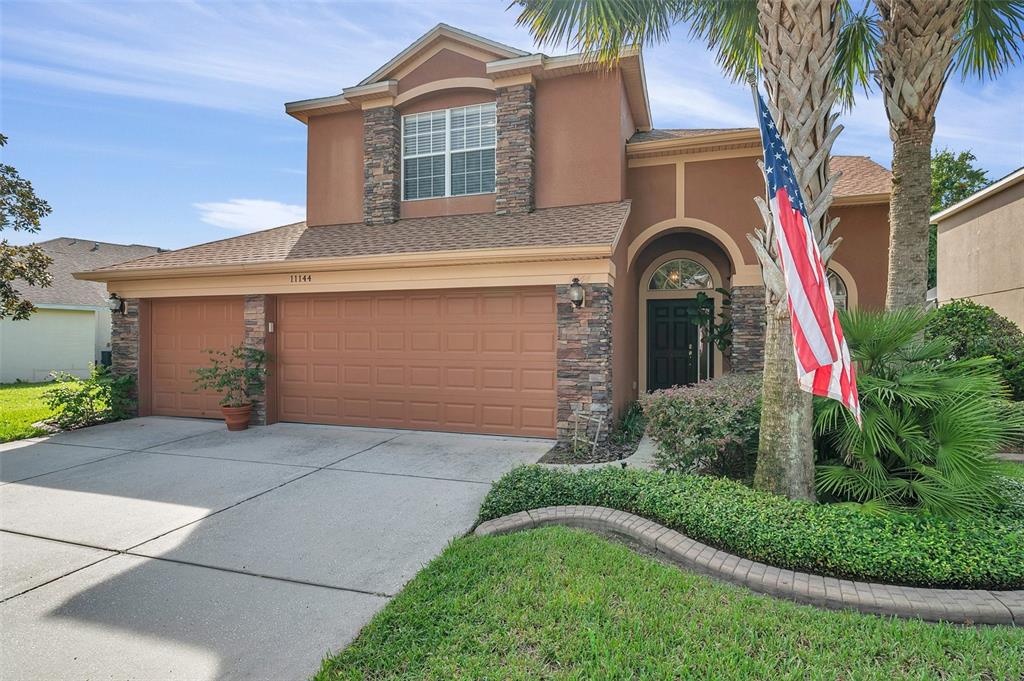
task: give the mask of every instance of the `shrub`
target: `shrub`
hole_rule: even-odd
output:
[[[227,351],[205,350],[210,356],[210,366],[193,369],[195,389],[205,389],[223,393],[219,405],[227,407],[242,407],[252,403],[253,396],[262,393],[268,371],[266,367],[268,355],[265,351],[255,348],[239,345]]]
[[[1024,332],[1018,326],[989,307],[981,305],[967,299],[953,301],[940,307],[929,321],[925,330],[928,339],[944,336],[950,339],[951,345],[948,357],[954,360],[991,356],[998,360],[1002,377],[1009,387],[1014,400],[1024,400]]]
[[[129,418],[133,414],[135,402],[133,398],[134,378],[130,375],[114,377],[104,365],[94,365],[88,378],[82,379],[65,372],[54,373],[55,385],[44,394],[44,400],[55,413],[49,422],[63,429],[72,429]]]
[[[1005,501],[999,493],[998,479],[1011,469],[994,454],[1011,443],[1024,424],[1011,418],[994,359],[987,357],[949,361],[950,343],[944,336],[920,341],[928,316],[922,310],[908,309],[894,312],[853,311],[841,315],[852,358],[859,364],[858,382],[863,418],[862,428],[838,400],[819,400],[815,425],[821,437],[819,456],[835,456],[835,462],[817,467],[818,493],[843,501],[853,501],[869,512],[902,511],[954,516],[989,512]]]
[[[702,382],[689,386],[656,391],[641,397],[641,403],[648,420],[648,432],[658,444],[656,463],[662,469],[675,471],[729,474],[733,477],[745,477],[752,473],[757,451],[760,415],[760,377],[732,374],[721,378]]]
[[[957,521],[900,514],[868,515],[844,505],[812,504],[754,490],[729,479],[606,467],[576,472],[530,466],[517,468],[498,481],[487,495],[480,512],[481,521],[529,509],[575,504],[611,507],[649,518],[717,548],[775,566],[841,578],[930,587],[986,589],[1019,589],[1024,585],[1024,505],[1012,505],[993,515]],[[1005,481],[1016,490],[1008,493],[1024,504],[1019,482]]]
[[[610,436],[614,444],[627,444],[635,442],[641,439],[646,427],[646,418],[637,400],[629,403],[624,410]]]

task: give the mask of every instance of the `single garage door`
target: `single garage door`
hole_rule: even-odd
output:
[[[207,349],[225,350],[242,343],[244,326],[242,297],[220,298],[153,299],[150,303],[151,412],[156,415],[194,417],[220,417],[219,404],[220,395],[214,392],[194,392],[192,368],[208,364]]]
[[[551,437],[556,433],[556,318],[553,286],[512,289],[294,295],[279,296],[278,376],[280,418],[286,421]]]

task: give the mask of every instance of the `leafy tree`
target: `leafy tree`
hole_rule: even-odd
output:
[[[949,149],[944,149],[932,155],[931,164],[931,202],[930,213],[934,214],[967,198],[990,184],[986,171],[974,166],[973,162],[977,160],[973,153],[969,150],[957,153]],[[936,263],[937,259],[937,227],[931,224],[929,238],[929,255],[928,288],[934,287],[937,283]]]
[[[815,428],[822,437],[822,451],[837,460],[817,468],[818,493],[859,504],[868,512],[904,511],[957,517],[989,511],[1003,503],[1001,479],[1006,474],[1016,475],[1013,464],[1000,461],[994,454],[1019,436],[1024,424],[1008,402],[996,360],[990,357],[949,360],[954,342],[942,336],[921,340],[930,316],[917,307],[888,312],[854,311],[840,314],[853,359],[859,363],[858,385],[863,413],[863,429],[836,400],[819,400]]]
[[[37,245],[16,246],[3,239],[0,243],[0,320],[9,316],[16,320],[27,319],[34,309],[30,301],[22,299],[14,285],[16,279],[37,286],[49,286],[53,280],[46,269],[52,261]],[[50,206],[36,195],[30,182],[20,176],[14,167],[6,164],[0,164],[0,231],[7,229],[34,233],[39,231],[41,219],[51,212]],[[0,148],[7,144],[6,136],[0,134]]]
[[[607,63],[614,62],[624,50],[667,40],[676,24],[688,24],[691,36],[706,42],[726,74],[737,82],[759,72],[767,94],[767,102],[792,161],[822,255],[826,263],[839,243],[830,239],[838,220],[827,217],[836,178],[828,171],[830,149],[841,129],[832,110],[841,94],[867,82],[866,59],[857,60],[860,42],[872,40],[873,25],[851,9],[848,0],[740,0],[724,3],[706,0],[517,0],[522,9],[519,19],[541,43],[567,42]],[[814,499],[814,462],[811,396],[798,388],[786,290],[775,246],[770,210],[761,197],[753,197],[761,211],[765,227],[748,236],[760,260],[766,288],[766,330],[762,417],[755,487],[794,498]]]

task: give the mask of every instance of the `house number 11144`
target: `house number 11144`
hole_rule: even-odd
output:
[[[312,276],[309,274],[291,274],[290,277],[290,283],[308,283],[312,282]]]

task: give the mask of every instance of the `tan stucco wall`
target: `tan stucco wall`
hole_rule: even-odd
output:
[[[857,291],[857,304],[859,308],[884,309],[888,259],[888,204],[837,206],[832,208],[830,214],[841,219],[834,235],[844,239],[833,256],[833,260],[849,271],[853,278]]]
[[[0,320],[0,383],[7,383],[19,380],[33,382],[46,381],[52,371],[65,371],[80,376],[88,376],[89,364],[95,361],[97,328],[95,312],[88,310],[37,309],[29,320],[14,321],[8,319]]]
[[[623,198],[624,176],[624,127],[621,103],[624,94],[620,72],[614,71],[581,74],[540,81],[536,83],[535,138],[536,170],[536,204],[538,208],[618,201]]]
[[[937,295],[940,304],[959,298],[970,298],[981,304],[990,306],[1024,328],[1024,181],[1018,183],[982,200],[938,224]]]
[[[399,95],[415,87],[428,83],[449,78],[476,77],[482,78],[486,76],[486,67],[484,62],[467,55],[448,49],[442,49],[398,80],[398,89]]]
[[[761,217],[753,201],[754,196],[765,195],[764,181],[755,163],[756,156],[686,163],[684,172],[685,200],[685,215],[712,223],[724,229],[738,246],[746,263],[753,264],[757,262],[755,254],[745,236],[761,223]]]
[[[308,122],[307,171],[307,222],[311,225],[340,224],[362,222],[363,172],[363,121],[361,110],[342,113],[311,117]]]

